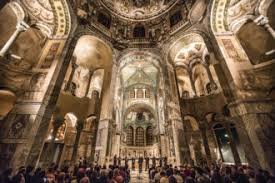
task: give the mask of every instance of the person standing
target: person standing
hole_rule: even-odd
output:
[[[168,163],[166,155],[163,159],[164,163],[164,166],[167,166],[168,165],[167,161]]]
[[[133,156],[131,160],[132,160],[132,170],[135,170],[135,158]]]
[[[118,160],[118,166],[121,166],[121,157],[119,155]]]
[[[116,156],[115,154],[114,158],[113,162],[114,160],[113,165],[116,166],[117,166],[117,154]]]
[[[143,172],[142,171],[143,159],[144,158],[140,156],[138,160],[139,168],[139,173]]]
[[[160,167],[164,166],[163,165],[163,159],[160,155],[159,162]]]
[[[126,167],[130,166],[128,165],[128,161],[127,154],[124,159],[125,161],[125,167]]]
[[[148,156],[146,156],[145,159],[145,170],[148,170],[149,168],[149,160],[150,160]]]
[[[156,167],[156,158],[157,157],[153,156],[152,161],[153,166]]]

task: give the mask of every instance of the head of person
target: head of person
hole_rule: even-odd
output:
[[[160,174],[161,177],[165,177],[166,175],[167,174],[163,171],[161,171]]]

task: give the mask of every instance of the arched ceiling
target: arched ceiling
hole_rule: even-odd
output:
[[[111,67],[112,63],[112,52],[111,48],[102,41],[94,36],[86,35],[80,38],[77,43],[75,48],[74,55],[76,58],[76,63],[81,66],[92,70],[94,69],[101,68]]]
[[[164,13],[168,11],[171,7],[175,5],[178,0],[115,0],[117,1],[111,0],[101,0],[101,3],[106,7],[112,12],[123,18],[125,18],[133,20],[144,20],[151,19]]]
[[[178,40],[170,47],[169,55],[169,60],[177,66],[190,66],[190,64],[194,59],[198,58],[202,59],[208,52],[208,51],[203,38],[200,35],[196,34],[189,34],[185,36],[184,36]]]
[[[142,61],[137,61],[129,63],[129,64],[122,68],[121,72],[121,76],[124,84],[124,86],[131,85],[137,83],[142,83],[151,85],[155,85],[156,83],[158,71],[158,69],[153,65],[151,63],[144,60],[145,61],[140,60]]]

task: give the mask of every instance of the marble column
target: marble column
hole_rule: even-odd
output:
[[[136,128],[133,128],[133,146],[137,145],[136,144]]]
[[[29,28],[31,27],[23,20],[21,21],[17,24],[16,29],[15,31],[3,47],[0,52],[0,57],[4,57],[12,45],[16,40],[20,33],[25,31]]]
[[[53,128],[52,128],[53,130],[51,134],[51,139],[48,145],[48,147],[46,151],[47,152],[46,155],[47,153],[46,164],[48,165],[50,164],[53,158],[54,152],[54,146],[56,137],[59,129],[64,122],[64,118],[56,118],[54,119],[52,124]]]
[[[211,153],[208,140],[207,133],[207,128],[205,124],[201,124],[200,126],[200,130],[203,143],[206,156],[206,158],[208,166],[210,166],[212,162]],[[201,122],[204,123],[206,123],[206,121]]]
[[[89,91],[91,84],[92,77],[94,73],[94,70],[90,70],[89,73],[89,77],[86,90],[85,95],[85,97],[88,97]]]
[[[72,70],[71,71],[68,82],[67,83],[64,90],[67,91],[69,91],[71,87],[71,85],[75,72],[78,67],[78,65],[76,63],[76,57],[73,57],[71,63]]]
[[[194,95],[197,96],[197,94],[194,81],[192,75],[192,71],[190,70],[188,70],[188,74],[189,76],[190,82]]]
[[[234,160],[236,165],[241,165],[241,160],[238,152],[237,147],[234,141],[232,133],[230,128],[230,124],[229,123],[225,123],[226,132],[227,132],[229,140],[229,144],[233,155]]]
[[[92,134],[91,132],[91,146],[90,159],[93,163],[94,160],[95,152],[96,141],[96,137],[98,126],[98,122],[97,118],[94,118],[92,121],[91,130]]]
[[[217,86],[214,80],[211,72],[209,66],[209,64],[205,63],[202,65],[205,67],[208,77],[208,78],[210,82],[211,90],[216,90],[217,88]]]
[[[147,144],[146,135],[146,129],[144,129],[144,146],[148,145]]]
[[[254,21],[257,25],[262,26],[271,34],[274,39],[275,39],[275,33],[274,29],[270,26],[269,22],[268,17],[261,15],[257,17]]]
[[[84,125],[84,121],[80,120],[78,120],[77,123],[76,130],[77,128],[77,133],[75,138],[75,142],[73,147],[73,151],[72,155],[71,162],[74,163],[77,161],[77,154],[80,141],[81,133],[83,129]]]
[[[236,125],[236,127],[237,133],[239,137],[240,143],[241,144],[243,149],[244,149],[245,156],[249,165],[254,168],[256,169],[260,168],[260,164],[258,160],[257,155],[254,148],[250,138],[249,137],[247,132],[244,126],[240,125]],[[243,123],[241,120],[239,123]]]
[[[180,137],[179,130],[183,128],[181,123],[179,122],[181,121],[175,120],[171,120],[170,124],[171,126],[173,143],[174,153],[172,157],[176,159],[176,163],[177,165],[181,165],[183,162],[183,157],[181,151],[181,147],[182,145]]]

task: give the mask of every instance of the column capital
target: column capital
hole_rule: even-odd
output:
[[[31,27],[26,23],[26,22],[22,20],[23,21],[18,22],[17,26],[16,24],[16,29],[21,32],[25,31],[29,28]]]
[[[269,23],[268,17],[261,15],[258,16],[258,17],[254,19],[254,22],[258,25],[264,26],[265,25]]]

